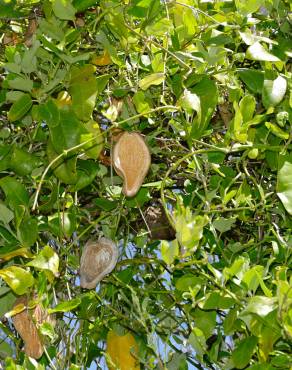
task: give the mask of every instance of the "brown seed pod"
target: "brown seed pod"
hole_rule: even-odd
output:
[[[25,308],[22,312],[18,313],[12,317],[12,320],[15,328],[24,342],[24,350],[27,355],[33,358],[37,359],[41,357],[44,351],[43,345],[39,334],[37,328],[36,323],[43,323],[45,315],[41,307],[38,305],[31,309]],[[14,307],[20,304],[27,306],[28,300],[26,296],[21,296],[15,301]]]
[[[80,266],[80,284],[82,288],[93,289],[103,279],[105,275],[109,274],[114,268],[117,262],[118,256],[118,249],[116,245],[110,240],[105,238],[101,238],[97,241],[88,241],[85,246],[81,257]]]
[[[149,150],[142,136],[137,133],[124,132],[119,138],[113,149],[113,161],[114,167],[118,175],[122,177],[124,181],[123,192],[127,197],[132,197],[136,195],[140,188],[149,169],[151,162],[151,158]]]
[[[157,204],[148,207],[145,212],[145,219],[150,231],[150,236],[151,240],[175,240],[175,231],[170,224],[163,208],[161,204]]]

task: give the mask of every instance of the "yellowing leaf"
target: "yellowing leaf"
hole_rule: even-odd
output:
[[[105,66],[113,63],[112,62],[110,55],[107,50],[104,50],[103,54],[101,55],[95,56],[91,59],[91,63],[97,66]]]
[[[0,260],[3,261],[7,261],[17,256],[21,256],[25,258],[32,258],[33,256],[31,252],[30,252],[28,248],[20,248],[4,253],[0,253]],[[3,249],[2,247],[0,250]]]
[[[107,363],[110,370],[118,368],[121,370],[139,370],[140,368],[139,361],[137,360],[138,354],[138,347],[134,337],[130,332],[124,335],[118,335],[114,330],[110,330],[107,336],[107,352],[106,350],[107,358]]]
[[[31,273],[28,271],[22,268],[15,266],[10,266],[10,267],[0,270],[0,276],[10,287],[16,294],[21,295],[25,294],[28,290],[34,283],[34,279]]]

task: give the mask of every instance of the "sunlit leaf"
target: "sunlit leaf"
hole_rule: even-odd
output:
[[[55,276],[58,276],[59,262],[59,258],[58,256],[52,248],[47,245],[46,245],[34,259],[28,263],[26,264],[29,266],[36,268],[36,269],[47,270],[51,271]]]
[[[284,155],[280,156],[280,163],[277,178],[277,194],[289,214],[292,215],[292,154],[286,154],[288,155]]]
[[[0,270],[0,276],[10,287],[16,294],[20,295],[25,294],[28,290],[34,283],[34,279],[31,273],[28,271],[20,267],[16,266],[11,266],[4,269]]]
[[[150,86],[155,85],[159,85],[163,82],[165,78],[164,73],[154,73],[152,74],[147,76],[142,79],[139,83],[139,87],[143,90],[147,90]]]
[[[276,62],[280,61],[280,59],[274,55],[270,53],[258,42],[257,42],[248,47],[246,54],[246,58],[249,59],[257,61],[265,61]]]

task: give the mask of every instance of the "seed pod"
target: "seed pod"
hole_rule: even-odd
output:
[[[37,359],[41,357],[44,350],[42,342],[35,323],[42,323],[44,319],[44,313],[41,307],[38,305],[32,309],[28,309],[27,307],[21,312],[13,316],[12,320],[15,328],[20,336],[24,342],[24,350],[26,354],[30,357]],[[21,296],[15,301],[14,307],[20,304],[27,306],[28,300],[26,296]]]
[[[141,135],[137,133],[124,132],[119,138],[113,149],[113,165],[118,175],[122,177],[124,181],[123,192],[127,197],[132,197],[136,195],[140,188],[149,169],[151,162],[150,152]]]
[[[93,289],[103,279],[105,275],[109,274],[114,268],[117,262],[118,256],[118,248],[110,239],[102,238],[97,241],[88,241],[85,246],[81,257],[80,266],[80,284],[82,288]]]
[[[149,228],[150,232],[150,236],[151,240],[175,240],[175,231],[170,224],[163,208],[161,204],[154,204],[148,207],[145,212],[145,220]]]

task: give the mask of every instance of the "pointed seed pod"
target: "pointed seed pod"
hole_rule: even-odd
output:
[[[113,165],[118,175],[122,177],[124,181],[123,192],[127,197],[132,197],[136,195],[140,188],[148,172],[151,162],[151,158],[149,150],[143,138],[140,134],[131,132],[124,132],[119,138],[113,149]]]
[[[32,309],[25,308],[22,312],[18,313],[12,317],[13,324],[16,330],[24,342],[24,352],[30,357],[37,359],[41,357],[44,351],[43,345],[35,323],[42,323],[44,314],[42,308],[38,305]],[[28,300],[26,296],[21,296],[15,301],[14,307],[20,304],[27,306]]]
[[[81,257],[80,266],[80,284],[82,288],[94,289],[99,282],[103,279],[105,275],[109,274],[114,268],[117,262],[118,258],[118,249],[116,245],[110,240],[105,238],[101,238],[97,241],[88,241],[85,246]]]

